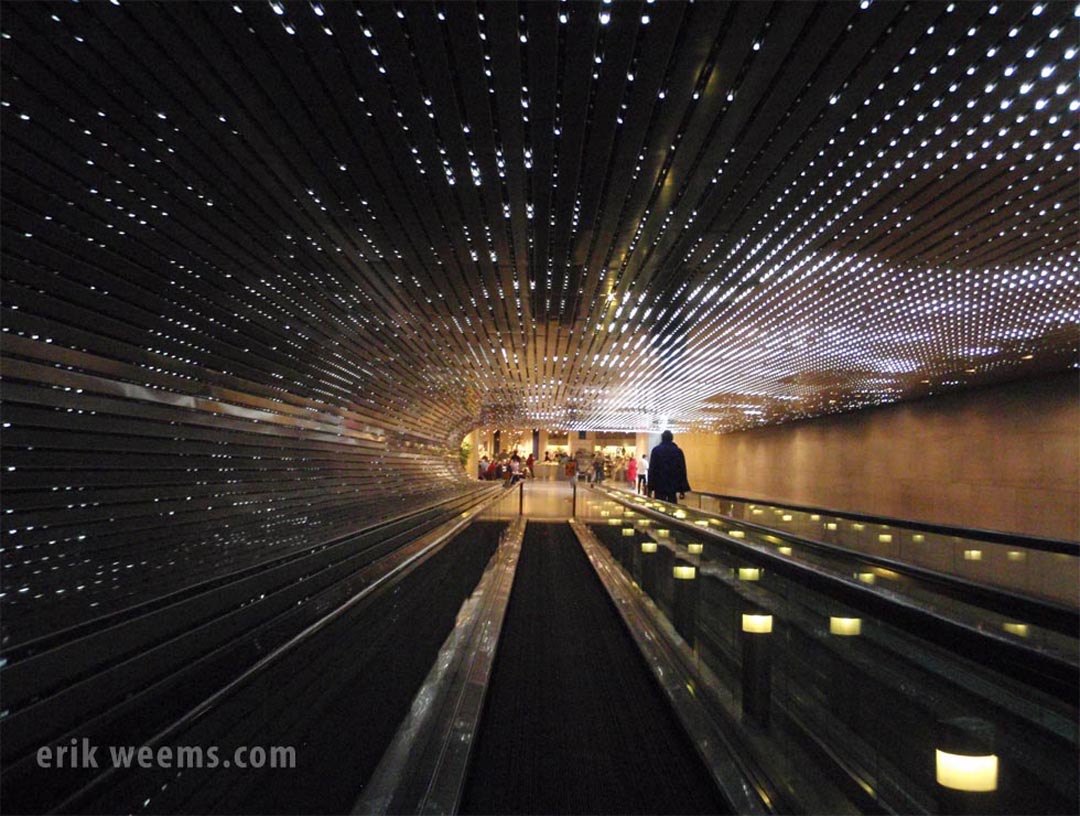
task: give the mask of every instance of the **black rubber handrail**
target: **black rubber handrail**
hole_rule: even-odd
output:
[[[1080,629],[1080,609],[1055,602],[1051,600],[1015,592],[1004,588],[977,583],[957,576],[885,557],[867,553],[835,544],[805,537],[755,522],[718,514],[723,518],[757,533],[774,536],[801,547],[831,555],[844,557],[866,564],[881,567],[931,585],[936,592],[958,601],[1003,615],[1026,617],[1032,624],[1063,634],[1075,636]],[[710,515],[709,511],[697,511]]]
[[[785,576],[960,655],[976,663],[986,666],[1074,705],[1080,690],[1080,673],[1076,664],[1057,656],[954,619],[923,606],[913,599],[893,597],[853,579],[837,575],[821,566],[793,560],[758,545],[727,538],[722,532],[698,527],[689,520],[682,520],[629,501],[630,494],[626,494],[626,505],[668,525],[677,526],[697,535],[712,537],[742,552],[749,562],[768,567]],[[831,550],[837,554],[870,562],[888,563],[888,568],[898,572],[911,568],[906,565],[866,556],[860,553],[798,537],[738,519],[733,519],[735,523],[783,538],[797,544]],[[968,583],[934,572],[934,578],[959,585]],[[987,593],[1006,594],[986,587]],[[612,491],[611,498],[618,499],[618,491]]]
[[[1020,593],[1000,587],[977,583],[957,576],[882,556],[867,553],[832,543],[804,537],[791,532],[748,520],[702,510],[695,510],[708,516],[722,518],[756,533],[774,536],[807,549],[854,560],[865,564],[881,567],[931,585],[936,592],[976,607],[1012,617],[1026,617],[1029,622],[1046,629],[1075,637],[1080,630],[1080,609],[1044,598]],[[654,517],[673,521],[671,516],[660,513]],[[648,510],[635,504],[635,509]]]
[[[1045,538],[1010,532],[961,527],[883,516],[877,516],[860,513],[783,502],[767,499],[742,497],[705,491],[691,491],[697,495],[713,497],[724,500],[769,506],[836,517],[869,523],[904,528],[947,536],[1008,545],[1076,556],[1080,556],[1080,542],[1058,539]]]

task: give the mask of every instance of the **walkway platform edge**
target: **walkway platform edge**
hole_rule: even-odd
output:
[[[651,600],[635,587],[630,579],[596,538],[587,525],[575,519],[570,524],[579,542],[661,689],[687,733],[717,785],[736,813],[747,815],[776,813],[772,798],[751,780],[751,775],[737,757],[736,748],[724,734],[723,729],[693,690],[704,688],[695,667],[696,661],[688,646]]]
[[[451,814],[457,812],[479,723],[520,554],[527,521],[521,518],[512,523],[471,596],[462,604],[455,626],[443,644],[435,663],[413,701],[409,714],[403,721],[351,813],[356,814]]]

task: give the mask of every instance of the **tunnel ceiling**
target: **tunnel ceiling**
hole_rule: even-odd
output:
[[[335,408],[359,435],[396,422],[449,438],[478,423],[597,429],[734,428],[861,407],[1077,365],[1077,40],[1072,3],[277,3],[4,3],[3,14],[3,315],[9,380],[51,369],[89,371],[121,384],[236,403],[239,392],[300,415]],[[82,381],[55,379],[51,388],[78,390]]]

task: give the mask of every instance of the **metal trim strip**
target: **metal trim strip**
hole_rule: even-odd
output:
[[[588,558],[655,678],[719,788],[738,814],[764,814],[777,812],[777,797],[769,795],[760,779],[751,780],[751,775],[717,721],[692,689],[708,688],[708,680],[703,677],[686,645],[651,601],[639,591],[633,591],[630,581],[584,523],[574,519],[570,524]]]
[[[456,624],[443,645],[435,663],[413,701],[409,716],[403,721],[353,809],[352,814],[395,813],[453,814],[457,811],[481,714],[520,554],[527,521],[521,517],[512,524],[472,595],[462,605]]]

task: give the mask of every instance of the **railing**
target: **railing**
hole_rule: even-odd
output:
[[[918,578],[866,561],[863,555],[840,550],[831,567],[805,555],[801,539],[695,511],[636,499],[620,490],[598,495],[582,512],[594,531],[695,652],[715,687],[699,689],[744,726],[746,748],[767,771],[777,789],[797,798],[838,795],[859,811],[1058,813],[1077,811],[1078,736],[1077,731],[1078,661],[1075,625],[1069,635],[998,616],[916,585]],[[970,754],[981,740],[983,755],[997,757],[998,783],[993,791],[965,794],[938,781],[935,752]]]
[[[703,511],[773,529],[781,533],[922,567],[935,572],[951,574],[974,583],[986,584],[1075,607],[1079,604],[1076,588],[1080,567],[1080,543],[993,531],[969,529],[898,519],[704,493],[688,494],[687,502]]]
[[[106,620],[105,625],[88,632],[76,628],[16,649],[3,665],[4,710],[0,725],[3,741],[3,779],[8,802],[28,811],[52,807],[98,777],[88,768],[79,773],[53,774],[42,785],[35,751],[42,746],[64,744],[72,738],[89,739],[101,745],[138,744],[176,728],[215,699],[319,629],[384,582],[447,540],[450,528],[459,529],[505,493],[494,486],[421,508],[417,512],[373,523],[362,533],[263,564],[264,568],[213,581],[172,598]]]
[[[792,503],[787,503],[699,491],[687,492],[687,501],[697,501],[699,509],[716,511],[707,505],[707,501],[715,499],[729,504],[729,511],[724,515],[738,515],[735,506],[766,508],[785,512],[792,511],[821,516],[830,516],[837,520],[854,521],[932,533],[946,537],[956,537],[1074,555],[1080,555],[1080,542],[1048,538],[995,530],[961,527],[886,516],[859,513]]]

